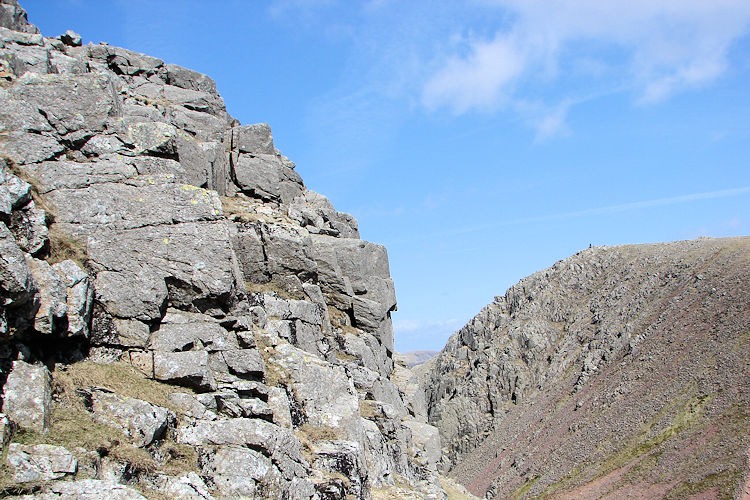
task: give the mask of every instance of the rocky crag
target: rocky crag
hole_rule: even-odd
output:
[[[694,241],[587,249],[519,282],[487,306],[452,338],[424,375],[429,421],[439,428],[443,443],[443,469],[477,495],[489,498],[746,498],[750,493],[749,457],[750,436],[750,238],[704,239]]]
[[[427,424],[424,402],[404,366],[394,364],[392,314],[397,304],[384,247],[360,240],[355,218],[336,211],[326,197],[306,189],[293,164],[276,149],[267,124],[242,125],[228,114],[211,78],[146,55],[103,44],[85,46],[73,31],[52,39],[41,35],[15,0],[0,0],[0,381],[3,387],[0,438],[3,449],[0,492],[30,498],[389,498],[444,498],[436,471],[441,449],[437,429]]]

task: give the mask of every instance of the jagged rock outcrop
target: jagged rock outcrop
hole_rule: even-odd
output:
[[[548,497],[555,498],[686,498],[702,492],[701,498],[741,497],[746,480],[750,397],[748,330],[750,323],[750,238],[704,239],[694,241],[614,247],[590,248],[518,282],[451,337],[441,354],[434,360],[424,382],[430,422],[438,427],[443,441],[443,467],[473,493],[490,498]]]
[[[211,78],[149,56],[104,44],[86,46],[73,31],[52,39],[39,34],[15,0],[0,0],[0,360],[5,432],[20,426],[10,445],[3,493],[27,493],[33,498],[144,498],[160,492],[177,498],[371,498],[372,493],[394,487],[420,498],[444,498],[437,474],[437,433],[394,382],[392,313],[397,303],[384,247],[360,240],[356,219],[336,211],[327,198],[306,189],[292,162],[275,148],[268,124],[241,125],[228,114]]]

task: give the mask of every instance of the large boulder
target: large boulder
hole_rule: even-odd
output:
[[[92,411],[96,420],[119,429],[132,440],[135,446],[144,447],[163,437],[170,419],[170,412],[165,408],[134,398],[123,397],[102,388],[96,388],[91,392]]]
[[[187,351],[185,352],[154,352],[153,357],[153,376],[157,380],[190,387],[204,391],[208,391],[217,389],[217,384],[209,364],[209,354],[205,351]]]
[[[0,222],[0,293],[3,307],[11,307],[16,309],[33,301],[37,296],[39,289],[22,250],[18,246],[13,236],[4,223]],[[33,307],[26,311],[27,316],[33,317],[36,312]]]
[[[40,305],[34,320],[34,329],[38,332],[46,334],[60,333],[67,323],[65,320],[67,315],[67,289],[61,275],[46,261],[28,257],[27,262],[40,291]]]
[[[66,475],[76,474],[78,462],[74,455],[62,447],[43,444],[28,446],[15,443],[9,444],[6,462],[13,468],[12,480],[19,483],[46,481],[62,478]]]
[[[252,154],[246,153],[241,153],[232,157],[232,172],[233,178],[241,191],[251,196],[265,200],[288,204],[305,189],[301,178],[294,169],[294,164],[280,155],[263,153]]]
[[[47,431],[50,424],[52,408],[52,394],[50,373],[44,365],[32,365],[20,360],[14,361],[3,390],[3,405],[2,410],[10,419],[21,427],[42,433]]]
[[[111,481],[98,480],[94,479],[86,479],[84,480],[72,481],[68,482],[64,481],[52,482],[40,493],[32,497],[37,500],[99,500],[105,498],[111,500],[148,500],[135,490],[122,484]]]

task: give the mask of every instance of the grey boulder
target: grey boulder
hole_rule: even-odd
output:
[[[92,391],[92,411],[96,420],[111,426],[121,429],[124,434],[131,438],[135,446],[142,447],[147,446],[163,436],[167,428],[170,417],[169,411],[165,408],[137,399],[120,396],[104,389],[97,388]]]
[[[46,432],[50,424],[52,405],[52,395],[50,373],[44,365],[32,365],[23,361],[17,360],[13,364],[4,387],[2,411],[14,422],[21,427],[41,433]]]
[[[78,461],[69,451],[62,447],[42,444],[27,446],[12,442],[8,447],[7,462],[13,470],[12,480],[16,482],[21,483],[59,479],[67,475],[76,474]]]

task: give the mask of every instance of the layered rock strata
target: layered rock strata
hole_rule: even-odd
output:
[[[242,125],[228,114],[211,78],[146,55],[103,44],[85,46],[73,31],[52,39],[39,34],[15,0],[0,0],[0,331],[5,437],[18,427],[8,452],[6,492],[30,493],[35,498],[144,498],[159,490],[174,498],[371,498],[372,492],[396,486],[421,498],[444,498],[435,472],[440,450],[437,434],[394,382],[392,313],[397,304],[384,247],[360,240],[356,219],[335,209],[325,197],[306,189],[292,162],[275,148],[268,124]]]
[[[694,241],[588,249],[524,279],[497,298],[451,338],[424,378],[429,420],[441,430],[444,469],[475,494],[489,498],[621,498],[628,497],[653,498],[740,498],[747,480],[750,413],[750,349],[748,333],[750,322],[750,238],[704,239]]]

